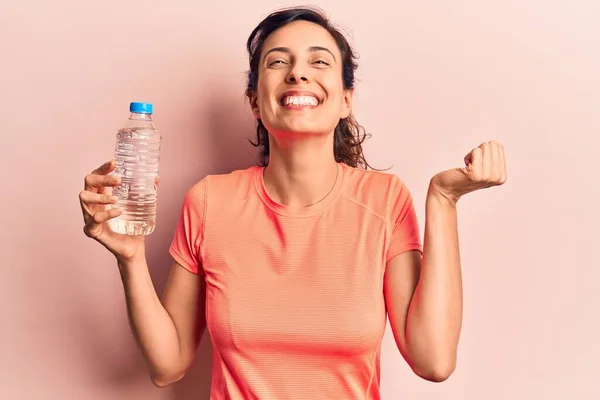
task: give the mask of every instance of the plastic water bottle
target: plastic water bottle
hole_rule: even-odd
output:
[[[150,235],[154,230],[156,225],[157,191],[156,179],[159,172],[159,157],[161,141],[161,135],[152,122],[153,105],[149,103],[131,102],[130,107],[130,116],[125,126],[118,131],[115,151],[116,167],[112,174],[121,176],[121,183],[113,189],[113,194],[119,198],[114,206],[122,209],[123,213],[116,218],[109,220],[109,225],[112,231],[122,234],[135,235]]]

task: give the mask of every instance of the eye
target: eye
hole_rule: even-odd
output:
[[[316,64],[320,66],[329,66],[331,65],[327,62],[323,60],[317,60],[313,62],[315,63],[313,64]]]
[[[286,64],[286,61],[281,59],[277,59],[268,63],[268,67],[275,67],[280,66]]]

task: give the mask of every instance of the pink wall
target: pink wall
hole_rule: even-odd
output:
[[[319,2],[341,25],[349,28],[361,57],[356,105],[357,119],[374,135],[365,149],[373,166],[390,167],[411,187],[421,221],[428,178],[440,170],[461,165],[463,155],[484,140],[497,139],[506,146],[509,177],[507,185],[464,197],[459,207],[466,310],[456,373],[444,384],[425,383],[408,370],[388,333],[383,344],[382,385],[384,399],[504,400],[509,399],[599,399],[600,389],[597,378],[600,355],[598,228],[600,104],[600,3],[596,1],[463,1],[447,2],[361,2],[349,9],[347,1]],[[284,3],[264,0],[217,5],[205,1],[153,2],[134,1],[24,1],[0,4],[0,120],[3,193],[0,211],[1,259],[0,397],[6,399],[163,399],[186,400],[207,398],[210,348],[206,337],[195,367],[181,383],[163,390],[151,386],[130,335],[119,277],[112,257],[98,244],[84,237],[77,196],[86,174],[112,156],[115,132],[126,116],[129,100],[152,101],[155,105],[155,119],[164,136],[158,229],[149,239],[149,260],[158,289],[162,290],[170,260],[167,251],[184,192],[203,175],[248,166],[254,151],[245,139],[252,133],[252,118],[244,102],[245,39],[263,15]]]

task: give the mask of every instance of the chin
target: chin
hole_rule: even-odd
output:
[[[274,128],[272,132],[273,132],[285,135],[288,134],[294,134],[306,136],[325,136],[333,133],[336,125],[330,126],[323,126],[323,124],[315,124],[305,123],[308,121],[301,121],[286,121],[286,123],[277,124]]]
[[[275,131],[282,135],[296,135],[300,137],[307,136],[325,136],[332,132],[332,130],[327,131],[322,129],[317,129],[313,127],[294,126],[292,127],[284,127],[280,129],[276,129]]]

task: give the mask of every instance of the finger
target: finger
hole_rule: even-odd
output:
[[[118,201],[118,197],[114,196],[87,191],[82,191],[79,195],[80,203],[85,224],[90,220],[93,213],[90,209],[89,205],[102,205],[104,206],[116,203]]]
[[[500,157],[500,152],[499,148],[500,144],[496,141],[489,141],[490,148],[491,162],[490,178],[494,183],[498,183],[500,180],[502,174],[501,170]]]
[[[101,224],[107,221],[120,215],[124,211],[120,208],[116,207],[104,211],[100,211],[94,214],[92,218],[92,223],[99,224]]]
[[[506,164],[504,146],[500,143],[498,147],[499,157],[500,170],[501,172],[500,183],[503,184],[506,182],[507,177]]]
[[[155,180],[155,184],[158,185],[160,182],[160,176],[157,176]]]
[[[108,161],[93,171],[92,170],[92,174],[106,175],[112,171],[115,167],[115,159]]]
[[[505,166],[503,158],[504,157],[503,152],[502,146],[499,142],[495,141],[490,141],[490,154],[492,155],[491,168],[489,178],[490,182],[494,184],[500,184],[504,183],[505,177]]]
[[[91,238],[97,238],[102,231],[102,224],[109,220],[114,218],[122,214],[122,209],[118,208],[113,208],[108,210],[95,213],[85,225],[84,227],[84,231],[87,236]]]
[[[498,158],[497,151],[497,147],[494,141],[490,141],[485,144],[485,151],[483,151],[487,153],[487,159],[484,158],[484,162],[486,165],[486,179],[490,182],[495,182],[498,178],[498,164],[497,160]]]
[[[89,205],[91,204],[100,205],[108,205],[116,203],[118,201],[118,197],[113,195],[101,194],[88,191],[82,191],[79,196],[81,202],[85,203]]]
[[[482,152],[482,162],[483,174],[482,178],[486,180],[490,180],[493,176],[494,171],[493,168],[493,146],[488,142],[487,142],[480,145]]]
[[[120,177],[116,175],[107,175],[95,174],[91,173],[85,177],[84,184],[85,190],[90,191],[97,192],[101,189],[107,186],[113,187],[118,185],[121,181]]]
[[[107,175],[114,170],[115,166],[115,160],[110,160],[92,171],[90,174],[88,174],[84,180],[84,190],[88,190],[95,189],[100,192],[102,191],[102,188],[89,183],[89,181],[96,182],[91,176],[102,176]]]

